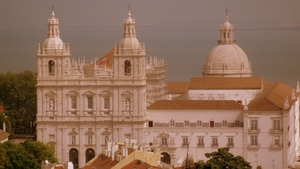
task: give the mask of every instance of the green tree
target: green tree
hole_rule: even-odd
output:
[[[13,73],[9,72],[6,74],[0,74],[0,101],[3,105],[6,111],[5,111],[11,123],[13,129],[16,134],[19,130],[19,133],[31,133],[35,132],[35,127],[34,123],[36,118],[36,86],[35,88],[37,73],[28,70],[18,73]]]
[[[235,156],[229,152],[229,148],[227,147],[223,148],[218,149],[218,151],[210,153],[205,153],[205,156],[210,159],[207,161],[206,161],[205,165],[198,163],[196,163],[197,169],[240,169],[251,169],[252,167],[249,162],[245,161],[243,157],[239,156]]]
[[[40,169],[41,161],[47,159],[51,162],[56,162],[56,158],[54,156],[54,150],[50,147],[40,142],[33,141],[29,140],[26,140],[25,142],[21,144],[17,144],[10,141],[4,142],[5,143],[0,143],[0,169],[21,169],[19,168],[26,169]]]
[[[185,158],[182,164],[183,169],[195,169],[195,163],[193,157],[190,153],[187,153]]]
[[[50,147],[50,146],[38,141],[25,140],[25,142],[21,143],[24,147],[26,151],[33,155],[39,164],[42,163],[40,162],[47,159],[50,162],[57,162],[57,160],[54,156],[55,151],[54,148],[55,147]]]

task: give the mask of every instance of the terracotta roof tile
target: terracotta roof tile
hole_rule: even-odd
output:
[[[190,82],[169,82],[167,85],[167,90],[166,94],[167,93],[182,94],[187,92],[188,91],[189,83]]]
[[[284,105],[285,99],[288,95],[289,100],[289,104],[290,106],[296,101],[291,99],[293,89],[283,83],[275,82],[269,83],[271,82],[267,82],[265,83],[264,84],[262,94],[259,95],[254,99],[250,102],[248,106],[249,110],[254,110],[252,111],[259,110],[265,111],[270,110],[268,111],[277,110],[282,110]],[[296,96],[297,98],[297,94],[295,92]]]
[[[136,169],[134,168],[139,169],[137,168],[142,169],[146,169],[152,166],[140,160],[133,160],[133,161],[126,165],[127,166],[122,167],[122,169]]]
[[[263,81],[262,77],[225,77],[227,78],[221,77],[192,77],[190,80],[189,90],[190,89],[207,89],[205,90],[214,89],[261,89],[262,87]]]
[[[154,103],[150,105],[147,109],[150,110],[175,110],[173,109],[179,110],[206,109],[243,109],[243,106],[239,103],[235,101],[231,100],[159,100]]]
[[[4,131],[0,129],[0,141],[6,139],[10,134],[6,132],[4,132]]]

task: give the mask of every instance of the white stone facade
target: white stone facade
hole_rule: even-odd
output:
[[[38,45],[37,56],[38,71],[37,84],[37,139],[54,147],[59,162],[73,161],[74,167],[81,167],[94,156],[102,152],[110,141],[125,141],[125,139],[137,139],[137,145],[147,145],[150,149],[161,148],[163,162],[172,165],[179,163],[189,150],[195,160],[206,160],[204,153],[215,151],[221,147],[230,147],[233,154],[243,156],[254,167],[260,164],[264,168],[269,168],[273,165],[279,168],[286,168],[292,165],[298,156],[299,140],[299,85],[296,91],[280,83],[264,83],[262,77],[252,77],[251,64],[245,54],[240,59],[238,54],[229,53],[225,63],[213,65],[218,60],[209,57],[203,69],[203,77],[191,78],[190,82],[185,83],[186,88],[179,92],[165,91],[165,65],[163,59],[151,58],[147,61],[146,56],[145,45],[136,39],[135,20],[131,18],[130,9],[124,23],[123,38],[106,55],[99,59],[95,59],[89,64],[85,63],[85,59],[71,60],[70,47],[60,39],[58,20],[52,9],[52,16],[48,21],[48,37],[42,45]],[[226,15],[226,22],[222,25],[219,45],[224,49],[228,45],[236,45],[233,36],[233,28]]]

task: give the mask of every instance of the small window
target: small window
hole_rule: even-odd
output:
[[[197,121],[197,126],[200,127],[202,126],[202,121]]]
[[[215,146],[213,147],[218,146],[218,138],[217,137],[213,137],[212,140],[212,146]]]
[[[183,137],[182,140],[182,147],[187,147],[189,143],[188,141],[188,137]]]
[[[92,96],[88,96],[87,99],[87,108],[89,109],[93,109],[93,97]]]
[[[109,97],[104,97],[104,109],[109,109],[110,106]]]
[[[189,127],[190,126],[189,121],[184,121],[184,126]]]
[[[227,121],[222,121],[222,125],[223,127],[227,127]]]
[[[228,137],[228,141],[227,146],[232,147],[234,145],[233,141],[233,137]]]
[[[125,67],[124,73],[126,76],[130,76],[131,74],[131,64],[129,60],[126,60],[125,63],[124,69]]]
[[[175,121],[173,120],[170,121],[170,126],[173,127],[175,126]]]
[[[75,97],[71,97],[71,109],[77,109],[77,98]]]
[[[167,140],[168,142],[167,138],[164,138],[163,136],[162,141],[162,146],[167,146],[168,145]]]
[[[153,121],[149,121],[148,123],[148,127],[153,127]]]
[[[204,146],[204,138],[202,137],[198,137],[198,146]]]
[[[50,73],[48,74],[53,76],[55,73],[55,62],[52,60],[51,59],[48,63],[49,72]]]
[[[210,121],[210,127],[214,127],[214,121]]]
[[[258,146],[258,137],[256,136],[251,136],[251,146]]]

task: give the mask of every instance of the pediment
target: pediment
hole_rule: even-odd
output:
[[[72,136],[79,134],[75,131],[72,131],[67,134],[69,135],[74,135]]]

